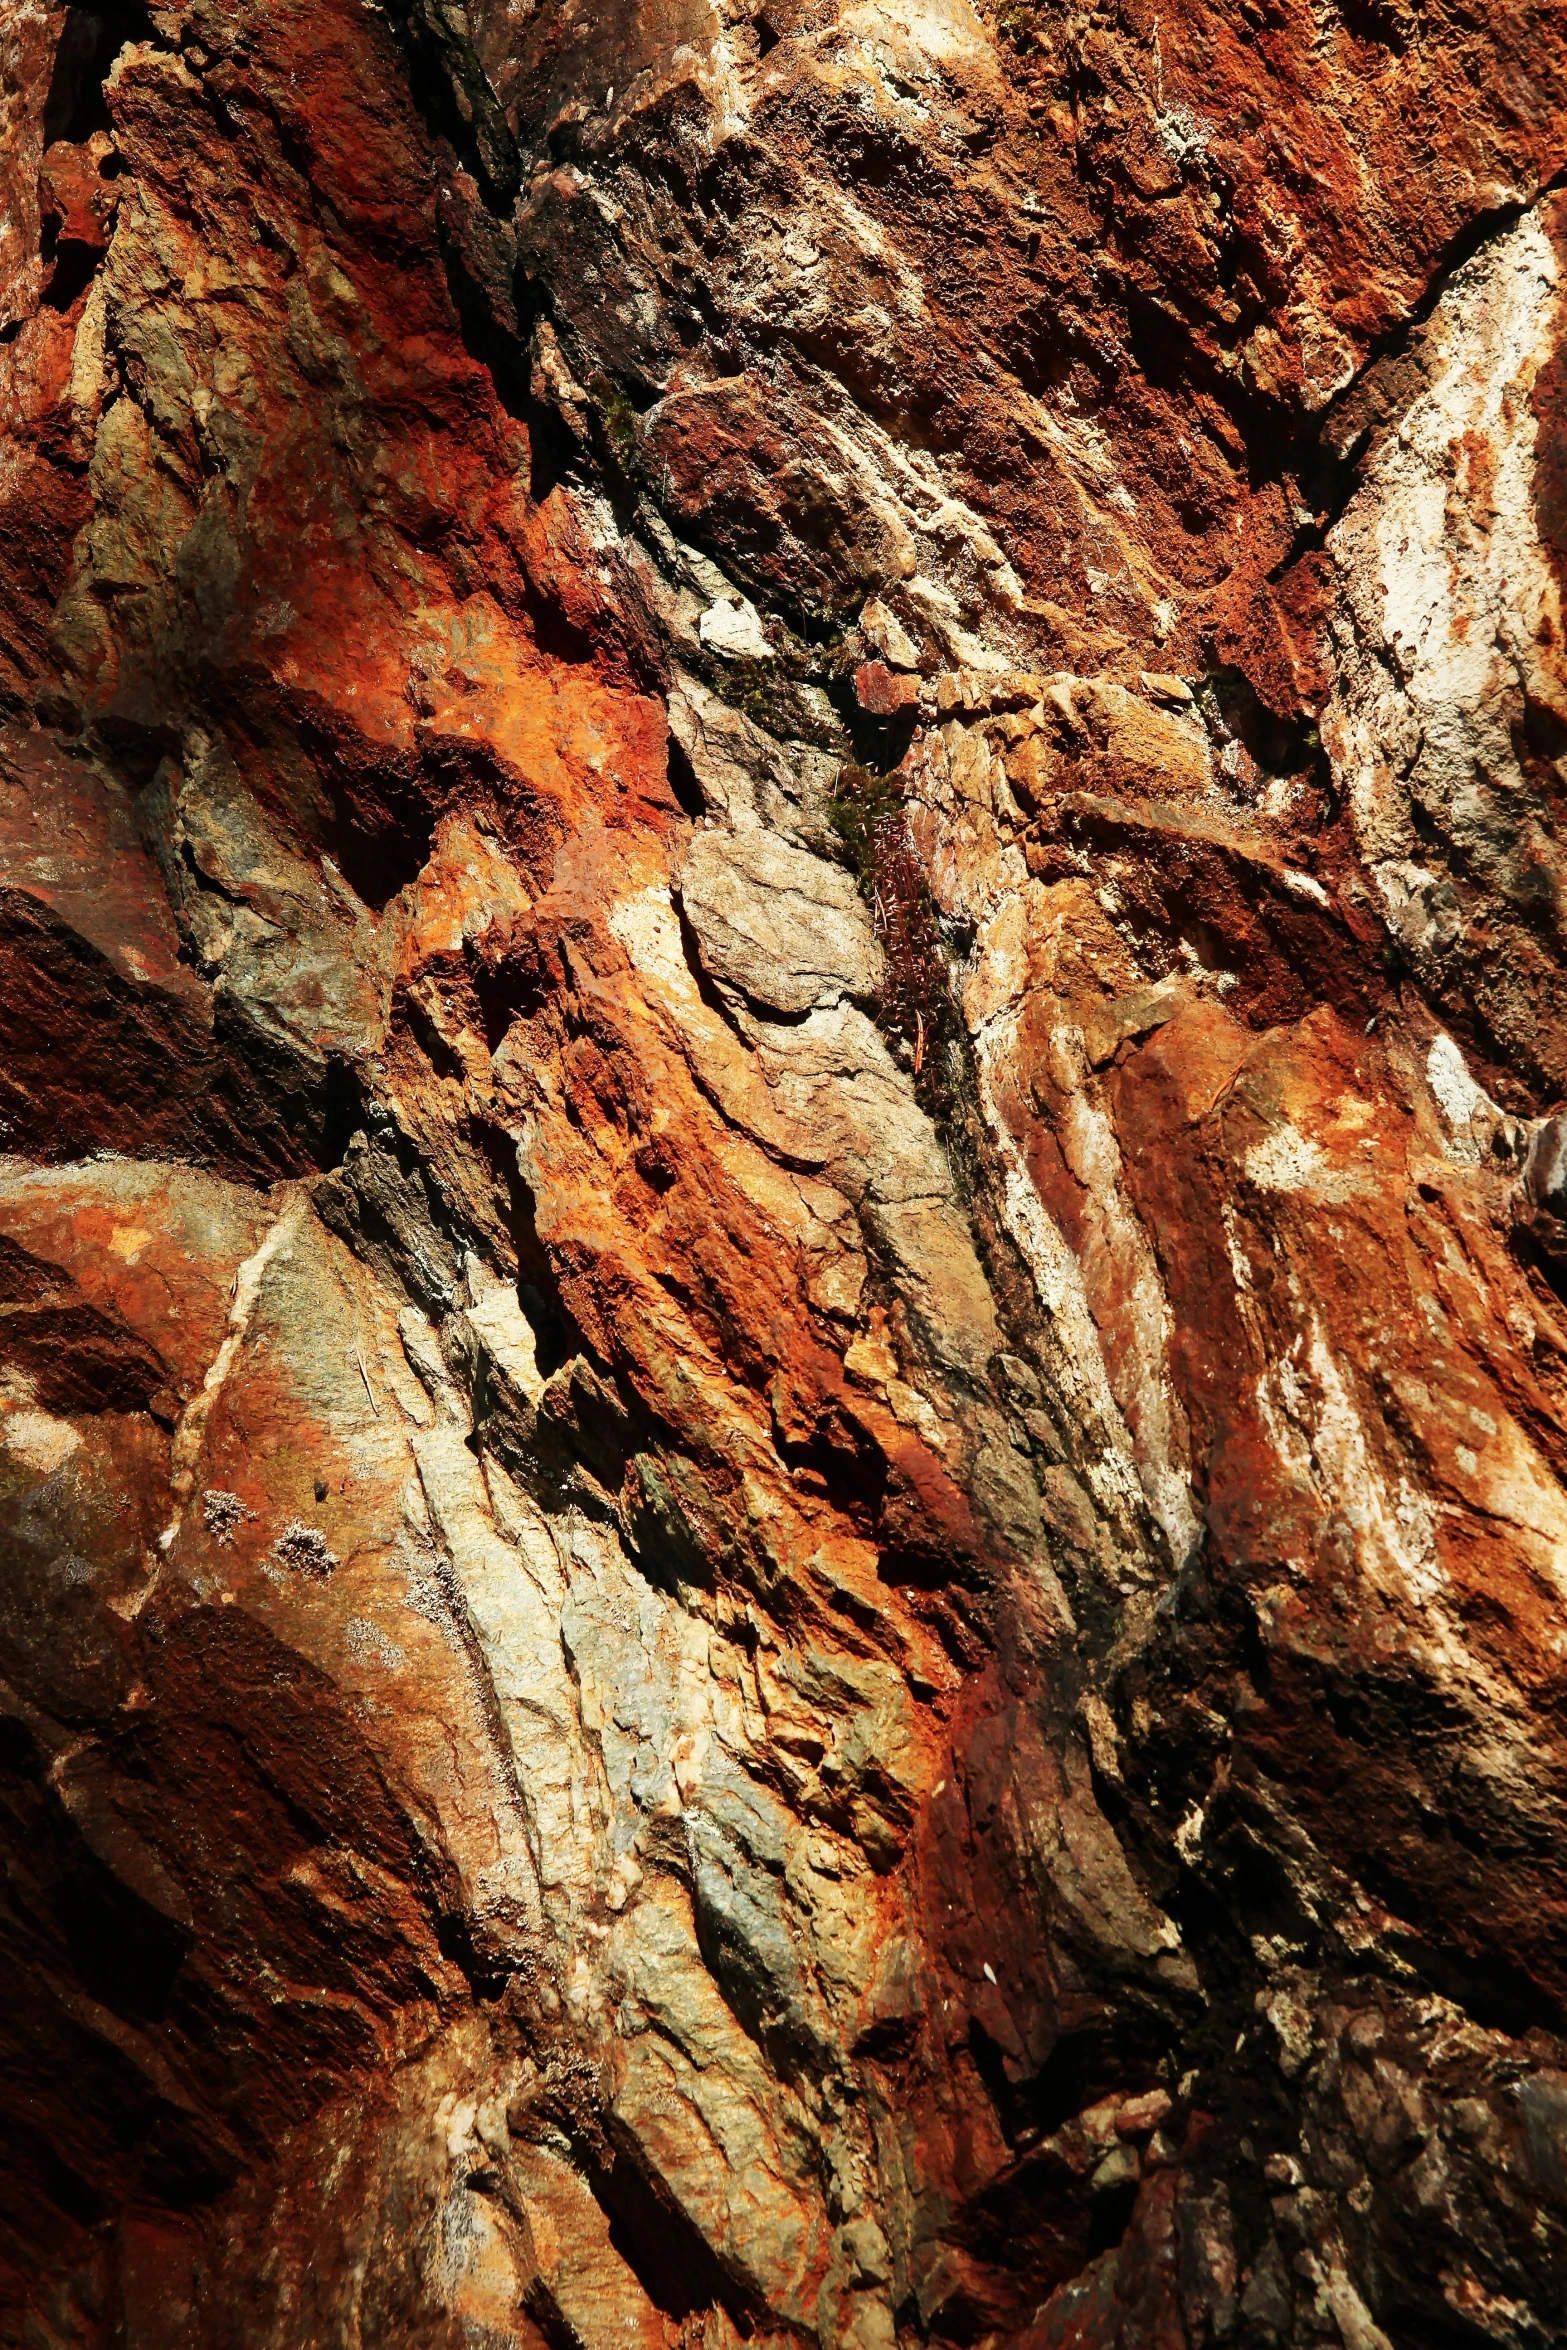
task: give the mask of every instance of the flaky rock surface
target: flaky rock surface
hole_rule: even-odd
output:
[[[1567,860],[1566,20],[1554,5],[1332,0],[1036,8],[1021,0],[184,0],[10,1],[0,25],[0,1937],[0,2338],[37,2350],[989,2345],[989,2350],[1457,2350],[1567,2342]]]

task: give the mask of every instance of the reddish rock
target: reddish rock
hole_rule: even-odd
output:
[[[0,34],[0,1956],[0,2338],[35,2350],[436,2343],[1190,2350],[1553,2341],[1567,2243],[1561,1577],[1567,1542],[1567,1205],[1563,1205],[1561,262],[1567,47],[1558,11],[972,10],[960,0],[729,13],[290,0],[59,11],[24,0]]]
[[[854,672],[855,696],[860,709],[870,715],[888,718],[917,705],[919,694],[918,680],[914,677],[894,674],[881,660],[860,664]]]

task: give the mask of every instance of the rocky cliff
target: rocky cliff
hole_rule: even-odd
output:
[[[0,2290],[2,2338],[33,2350],[764,2350],[1464,2349],[1566,2341],[1567,2220],[1567,793],[1567,20],[1552,0],[978,0],[7,1],[0,27]]]

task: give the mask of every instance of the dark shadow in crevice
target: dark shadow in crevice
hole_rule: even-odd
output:
[[[694,768],[688,755],[671,731],[668,740],[667,765],[670,789],[682,812],[694,821],[700,820],[706,812],[706,802]]]
[[[1437,2310],[1423,2303],[1419,2308],[1390,2309],[1379,2297],[1373,2310],[1376,2323],[1394,2350],[1494,2350],[1498,2335],[1491,2325],[1467,2324],[1447,2310]]]
[[[740,1025],[732,1007],[714,981],[705,965],[698,936],[686,913],[678,888],[674,898],[684,959],[700,1000],[731,1032],[747,1051],[753,1050],[753,1041]]]
[[[487,77],[462,12],[444,5],[444,0],[387,0],[386,14],[408,59],[410,92],[434,138],[447,141],[481,189],[487,208],[499,218],[509,213],[522,184],[521,157],[505,111]]]
[[[535,1196],[517,1167],[515,1146],[495,1128],[479,1129],[481,1148],[506,1186],[509,1200],[508,1231],[516,1257],[518,1299],[534,1332],[536,1365],[541,1376],[547,1380],[567,1362],[586,1351],[586,1340],[564,1299],[548,1250],[537,1232]]]
[[[378,914],[421,873],[430,858],[437,818],[435,809],[421,804],[414,790],[401,795],[402,806],[382,811],[365,807],[350,790],[334,793],[334,816],[325,830],[323,845],[335,861],[345,881],[365,906]]]
[[[868,1437],[861,1438],[848,1422],[838,1419],[824,1426],[821,1422],[804,1441],[790,1441],[775,1424],[773,1435],[775,1449],[791,1474],[859,1532],[873,1537],[879,1525],[888,1481],[888,1463],[880,1448]],[[879,1578],[891,1584],[914,1579],[887,1572],[885,1553],[878,1567]],[[952,1579],[950,1561],[928,1587],[939,1587]]]
[[[58,313],[68,313],[87,289],[104,257],[103,248],[75,240],[67,240],[54,249],[50,275],[42,295],[43,305]]]
[[[352,1135],[363,1125],[365,1112],[364,1095],[359,1073],[352,1062],[340,1056],[329,1056],[321,1091],[320,1138],[316,1155],[321,1172],[330,1172],[342,1167]]]
[[[136,0],[104,0],[102,5],[67,8],[42,118],[45,148],[59,141],[82,144],[96,132],[113,130],[103,86],[116,56],[128,41],[152,41],[157,37],[147,8]]]
[[[1242,744],[1263,778],[1308,776],[1319,794],[1331,804],[1335,798],[1331,769],[1316,726],[1307,719],[1282,716],[1262,700],[1247,675],[1231,664],[1218,664],[1209,670],[1198,686],[1198,712],[1211,726],[1215,720],[1222,733]]]
[[[111,2013],[138,2024],[156,2024],[166,2017],[175,1982],[194,1941],[193,1933],[171,1921],[128,1887],[80,1840],[74,1838],[62,1864],[54,1903],[76,1978],[91,1997]]]
[[[1119,2246],[1131,2221],[1138,2197],[1139,2185],[1135,2179],[1094,2194],[1089,2205],[1088,2255],[1091,2260]]]
[[[829,688],[829,698],[836,704],[849,736],[857,763],[872,773],[887,774],[897,769],[906,755],[920,721],[917,709],[911,708],[887,719],[862,711],[848,683]]]
[[[1374,341],[1358,372],[1320,415],[1298,417],[1290,459],[1307,501],[1322,517],[1302,526],[1268,579],[1276,582],[1307,554],[1321,550],[1359,487],[1363,463],[1380,417],[1374,380],[1410,351],[1459,271],[1493,239],[1505,233],[1536,204],[1567,185],[1567,170],[1564,166],[1528,201],[1512,200],[1481,212],[1454,232],[1435,260],[1423,291],[1406,315]]]
[[[657,2310],[677,2323],[715,2308],[723,2308],[742,2339],[751,2339],[757,2315],[695,2226],[624,2147],[616,2146],[608,2163],[596,2166],[595,2192],[610,2221],[610,2241]]]
[[[486,1047],[491,1056],[498,1051],[517,1022],[530,1022],[544,1013],[552,992],[545,971],[531,959],[513,958],[493,967],[477,961],[471,968],[471,982],[483,1024]]]
[[[1172,2016],[1130,2000],[1119,2011],[1059,2037],[1037,2072],[1017,2081],[1008,2076],[1003,2053],[977,2019],[970,2019],[969,2050],[1009,2145],[1052,2135],[1077,2114],[1112,2092],[1127,2096],[1155,2086],[1161,2075],[1161,2063],[1179,2034]]]
[[[1523,2041],[1534,2031],[1560,2037],[1567,2023],[1563,2003],[1519,1963],[1493,1950],[1468,1951],[1417,1932],[1388,1935],[1389,1946],[1410,1965],[1422,1983],[1487,2031]],[[1368,1870],[1366,1879],[1375,1896],[1378,1890]]]
[[[531,423],[535,405],[529,397],[528,332],[515,313],[511,232],[473,205],[464,212],[456,200],[437,204],[437,234],[448,287],[457,316],[462,343],[467,355],[488,370],[497,396],[508,415]]]

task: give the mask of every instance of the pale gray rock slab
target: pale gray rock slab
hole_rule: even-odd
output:
[[[845,871],[764,831],[724,832],[700,832],[690,846],[681,880],[682,903],[711,977],[739,988],[754,1004],[787,1016],[801,1016],[819,1007],[875,998],[883,967],[867,911],[852,877]]]

